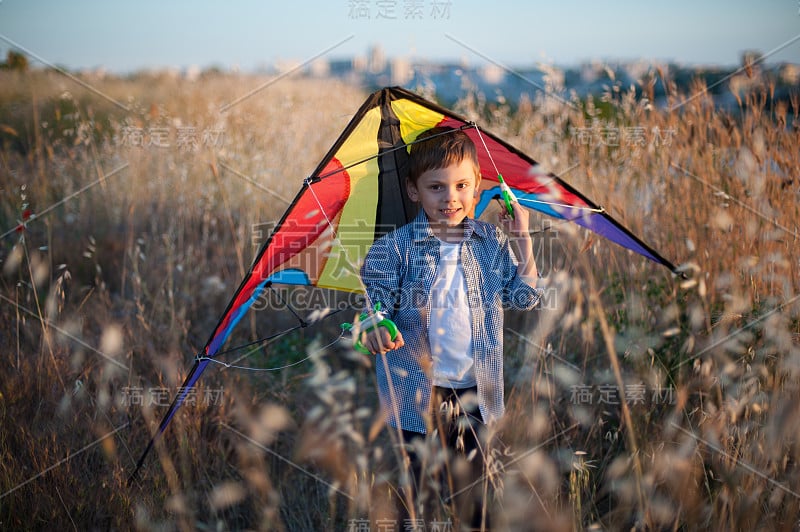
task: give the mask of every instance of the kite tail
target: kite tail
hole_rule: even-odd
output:
[[[164,431],[174,415],[185,399],[189,391],[198,379],[207,365],[209,364],[209,359],[196,361],[183,383],[166,414],[162,420],[157,431],[150,440],[145,450],[138,461],[134,470],[128,480],[127,485],[130,486],[135,479],[146,458],[154,445],[156,440]]]

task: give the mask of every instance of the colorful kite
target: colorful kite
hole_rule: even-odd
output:
[[[314,172],[304,182],[299,192],[269,238],[260,250],[252,266],[234,295],[138,463],[131,479],[135,476],[156,439],[164,430],[207,366],[220,351],[236,325],[266,288],[274,284],[304,285],[353,292],[363,292],[359,276],[359,265],[375,239],[413,219],[418,211],[405,192],[405,177],[408,165],[408,148],[421,133],[436,126],[447,126],[464,130],[477,146],[482,176],[479,199],[474,215],[479,219],[493,200],[502,197],[500,173],[522,205],[558,219],[573,222],[677,272],[673,265],[610,216],[600,207],[552,173],[544,172],[534,160],[505,142],[455,114],[404,89],[385,88],[370,95]]]

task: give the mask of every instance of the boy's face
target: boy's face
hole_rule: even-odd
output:
[[[411,200],[420,203],[427,216],[430,224],[436,233],[438,227],[443,229],[460,225],[464,218],[472,214],[475,203],[480,178],[476,176],[475,166],[469,159],[465,159],[460,162],[443,168],[428,170],[421,174],[416,183],[408,182],[408,192]]]

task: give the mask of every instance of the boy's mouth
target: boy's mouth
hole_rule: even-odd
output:
[[[458,213],[461,209],[459,208],[453,208],[451,209],[441,209],[440,211],[443,215],[447,216],[451,216]]]

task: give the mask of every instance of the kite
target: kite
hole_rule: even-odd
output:
[[[675,266],[610,216],[607,212],[557,176],[542,169],[537,162],[506,142],[446,109],[402,88],[393,87],[379,90],[369,96],[312,174],[304,180],[298,193],[262,247],[213,331],[137,464],[131,480],[135,477],[157,437],[163,433],[170,421],[208,365],[218,355],[237,324],[263,292],[274,284],[303,285],[349,292],[363,293],[358,267],[374,240],[414,219],[418,207],[406,196],[405,185],[410,146],[421,133],[437,126],[447,126],[464,131],[476,144],[482,176],[474,217],[479,218],[496,199],[507,198],[508,188],[522,205],[549,216],[584,227],[679,274]],[[303,327],[308,324],[295,314]]]

